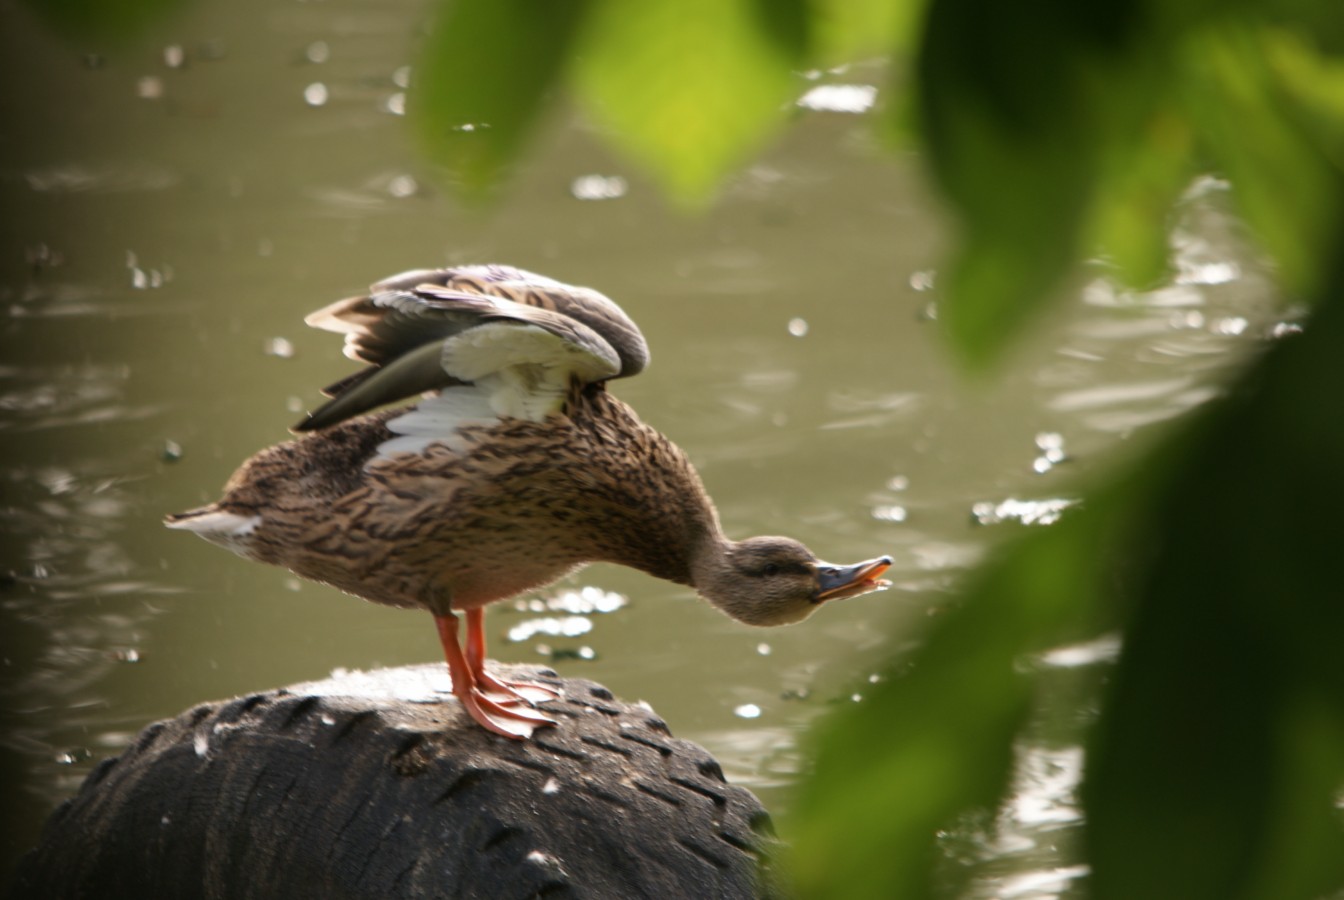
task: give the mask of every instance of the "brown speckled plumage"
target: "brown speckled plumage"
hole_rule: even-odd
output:
[[[191,530],[246,557],[277,565],[384,605],[426,608],[436,619],[458,696],[469,713],[488,729],[517,739],[552,721],[525,706],[553,694],[536,686],[503,683],[486,672],[481,611],[488,604],[546,584],[587,562],[617,562],[690,587],[734,618],[753,625],[776,625],[802,620],[824,602],[884,586],[876,577],[891,564],[885,556],[849,567],[822,564],[802,545],[786,537],[757,537],[734,543],[722,534],[713,505],[685,454],[606,390],[606,381],[635,374],[647,364],[648,351],[634,322],[603,295],[500,265],[407,272],[375,284],[369,295],[340,301],[308,317],[309,324],[346,335],[346,354],[370,365],[327,389],[333,399],[297,427],[302,436],[257,453],[233,475],[218,503],[168,518],[169,526]],[[426,399],[411,407],[373,413],[365,411],[427,391]],[[465,648],[459,647],[456,613],[465,611],[469,625]]]
[[[680,449],[643,423],[628,406],[596,385],[576,390],[568,410],[538,423],[514,419],[459,431],[466,447],[459,451],[439,443],[421,454],[375,459],[376,447],[391,436],[385,424],[394,411],[367,415],[262,451],[238,469],[215,508],[245,516],[263,514],[246,555],[382,604],[433,609],[434,598],[451,597],[455,610],[478,606],[551,582],[584,562],[622,563],[681,584],[691,584],[689,549],[718,532],[715,513],[691,464]]]

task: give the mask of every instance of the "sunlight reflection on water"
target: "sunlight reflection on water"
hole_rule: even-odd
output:
[[[154,405],[131,406],[125,403],[120,385],[130,377],[126,366],[60,366],[0,371],[0,412],[11,414],[0,420],[0,430],[33,431],[92,425],[105,422],[126,422],[153,417],[162,408]]]
[[[957,839],[968,843],[986,874],[975,880],[968,896],[988,900],[1049,900],[1069,894],[1076,881],[1088,874],[1085,866],[1062,866],[1049,862],[1062,856],[1083,816],[1077,804],[1077,791],[1082,775],[1083,751],[1080,746],[1057,747],[1019,746],[1011,796],[997,819],[992,833],[969,833]]]
[[[68,163],[30,170],[24,177],[29,189],[41,193],[56,193],[166,191],[179,186],[183,177],[176,172],[141,161],[129,162]]]
[[[785,728],[763,723],[757,707],[757,715],[743,717],[751,720],[751,725],[736,729],[715,731],[709,738],[700,738],[711,743],[728,780],[752,790],[759,791],[785,787],[794,782],[805,766],[805,759],[797,744],[801,728]]]
[[[877,90],[876,86],[853,84],[825,84],[809,89],[795,104],[804,109],[855,114],[869,112],[876,102]]]

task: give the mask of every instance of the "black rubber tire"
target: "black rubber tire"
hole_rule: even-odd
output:
[[[512,672],[561,688],[564,697],[541,708],[560,722],[522,743],[494,736],[470,721],[453,699],[407,700],[407,684],[441,676],[442,666],[419,666],[352,675],[202,706],[147,728],[123,756],[99,764],[76,796],[53,813],[36,848],[22,861],[10,893],[12,898],[489,898],[740,898],[773,895],[765,853],[773,846],[769,816],[749,791],[726,784],[718,763],[701,747],[676,738],[648,709],[616,701],[608,690],[591,681],[559,678],[550,670],[515,667]]]

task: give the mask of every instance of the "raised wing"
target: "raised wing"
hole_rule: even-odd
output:
[[[436,328],[447,334],[453,330],[455,305],[419,289],[432,286],[447,289],[446,298],[470,295],[508,300],[521,305],[549,310],[587,325],[605,338],[621,357],[621,378],[639,373],[649,362],[647,346],[635,323],[608,297],[589,288],[571,286],[512,266],[484,265],[441,269],[411,270],[373,284],[369,295],[339,301],[306,317],[310,326],[346,334],[346,356],[379,366],[432,338]],[[398,303],[378,302],[379,295],[403,294]]]
[[[481,385],[495,414],[537,418],[556,408],[573,378],[587,384],[635,374],[648,362],[647,346],[636,326],[615,303],[592,289],[571,287],[534,274],[503,266],[477,266],[454,269],[410,271],[375,284],[369,295],[342,300],[306,317],[307,324],[346,335],[345,355],[369,363],[369,367],[326,388],[332,399],[295,427],[298,432],[326,427],[384,404],[428,391],[466,384]]]

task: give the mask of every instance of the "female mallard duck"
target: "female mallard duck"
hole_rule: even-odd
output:
[[[346,335],[346,355],[370,365],[324,391],[332,399],[296,427],[300,438],[260,451],[231,476],[218,503],[167,518],[169,527],[186,529],[248,558],[274,564],[378,603],[428,609],[436,619],[456,695],[470,715],[489,730],[519,739],[554,721],[529,707],[558,695],[539,685],[504,682],[485,670],[484,606],[551,582],[587,562],[613,561],[692,588],[742,623],[765,626],[799,622],[825,602],[887,586],[877,577],[892,564],[887,556],[848,566],[825,565],[799,542],[784,537],[726,538],[699,476],[682,451],[605,390],[607,380],[637,374],[649,360],[641,332],[616,304],[601,294],[500,265],[411,271],[374,284],[369,295],[343,300],[308,316],[307,324]],[[434,392],[410,408],[368,411],[423,392]],[[458,640],[458,610],[467,616],[465,652]]]

